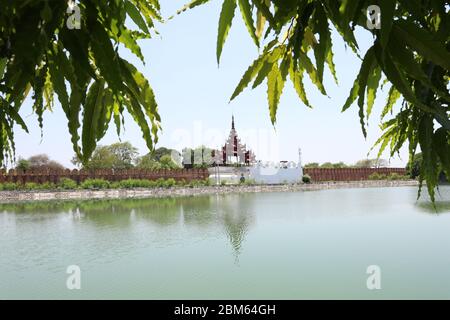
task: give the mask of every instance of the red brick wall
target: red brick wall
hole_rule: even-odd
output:
[[[349,181],[368,180],[368,178],[371,174],[376,173],[388,175],[391,173],[396,173],[400,175],[406,175],[406,169],[402,168],[338,168],[334,169],[316,168],[305,168],[303,173],[311,176],[312,181]]]
[[[60,179],[64,177],[72,179],[79,183],[87,179],[99,178],[111,181],[117,181],[129,179],[141,179],[156,180],[160,178],[168,179],[172,178],[178,181],[183,180],[187,181],[198,180],[202,180],[208,178],[209,174],[207,169],[199,169],[153,170],[132,169],[122,170],[103,169],[95,170],[68,170],[57,170],[53,171],[45,170],[30,170],[24,171],[10,170],[7,172],[4,170],[0,170],[0,183],[9,182],[28,183],[26,182],[44,183],[49,182],[54,183],[58,183]]]

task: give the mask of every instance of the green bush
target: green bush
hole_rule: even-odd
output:
[[[48,182],[44,182],[46,183],[39,184],[37,188],[41,190],[51,190],[56,189],[56,185],[54,183]]]
[[[196,187],[207,186],[211,185],[211,181],[209,179],[203,180],[193,180],[189,182],[185,180],[177,181],[172,178],[167,179],[159,178],[157,181],[144,179],[130,179],[112,182],[102,179],[88,179],[84,181],[78,186],[74,180],[67,178],[61,178],[57,185],[48,182],[41,184],[30,182],[23,185],[12,183],[8,183],[0,184],[0,190],[49,190],[56,189],[71,190],[79,188],[84,189],[121,189],[144,188],[171,188],[177,186]],[[249,180],[245,184],[253,184],[253,181]],[[224,180],[221,184],[225,184]]]
[[[220,183],[221,186],[225,186],[227,184],[226,180],[221,180]]]
[[[80,187],[83,189],[105,189],[109,188],[110,184],[110,182],[106,180],[102,179],[87,179],[80,184]]]
[[[149,188],[154,187],[155,183],[153,181],[144,179],[126,179],[128,180],[123,180],[119,182],[118,183],[118,188],[128,189],[137,188]]]
[[[27,182],[29,183],[25,183],[25,185],[21,186],[21,189],[28,190],[35,190],[39,189],[39,185],[37,183],[31,182]]]
[[[397,173],[392,173],[386,178],[389,180],[408,180],[409,178],[409,176],[405,175],[401,175]]]
[[[205,183],[201,181],[203,180],[192,180],[186,185],[191,188],[203,186],[204,184]]]
[[[155,182],[154,180],[155,184],[155,187],[160,188],[164,188],[165,186],[165,180],[162,178],[157,179]]]
[[[78,187],[77,182],[69,178],[64,178],[66,177],[62,178],[61,178],[57,186],[62,189],[67,190],[75,189]]]
[[[368,179],[371,180],[386,180],[387,178],[388,177],[384,174],[382,174],[375,172],[370,175],[369,175]]]
[[[109,187],[112,189],[119,189],[123,188],[121,187],[121,183],[120,181],[116,181],[109,184],[111,185]]]
[[[11,182],[7,182],[2,184],[1,185],[1,190],[10,191],[17,190],[19,189],[19,185],[15,183]]]
[[[308,174],[304,174],[302,178],[302,182],[305,183],[309,184],[310,182],[311,184],[311,178]]]
[[[172,178],[170,178],[166,180],[165,183],[164,187],[169,188],[171,188],[175,186],[176,184],[176,180]]]
[[[380,180],[380,173],[379,175],[376,171],[375,173],[373,173],[368,176],[368,180]]]

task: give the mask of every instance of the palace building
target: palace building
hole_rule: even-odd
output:
[[[227,166],[241,165],[245,166],[249,166],[255,162],[255,155],[251,150],[247,150],[247,146],[241,143],[241,141],[237,134],[235,127],[234,116],[232,117],[231,129],[227,140],[225,144],[221,150],[214,150],[212,156],[214,165]]]

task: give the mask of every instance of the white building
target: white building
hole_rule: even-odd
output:
[[[301,157],[301,151],[299,148],[299,158],[298,163],[290,162],[283,161],[278,164],[264,164],[261,162],[259,162],[249,168],[249,178],[260,184],[272,184],[295,183],[299,183],[302,181],[303,173]]]

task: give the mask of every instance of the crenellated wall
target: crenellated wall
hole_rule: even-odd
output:
[[[313,182],[318,181],[351,181],[368,180],[369,176],[374,173],[388,175],[392,173],[396,173],[400,175],[406,175],[407,173],[406,169],[402,168],[335,168],[331,169],[321,168],[304,168],[304,174],[308,174],[311,178]]]
[[[31,182],[38,183],[58,183],[61,178],[69,178],[79,183],[87,179],[104,179],[110,181],[119,181],[129,179],[141,179],[156,180],[161,178],[166,179],[172,178],[178,181],[183,180],[187,181],[198,180],[203,180],[208,178],[209,174],[207,169],[180,169],[168,170],[164,169],[158,170],[129,169],[121,170],[106,169],[90,170],[73,170],[68,169],[64,170],[29,170],[25,171],[13,170],[6,171],[0,169],[0,183],[8,182],[23,183]]]

